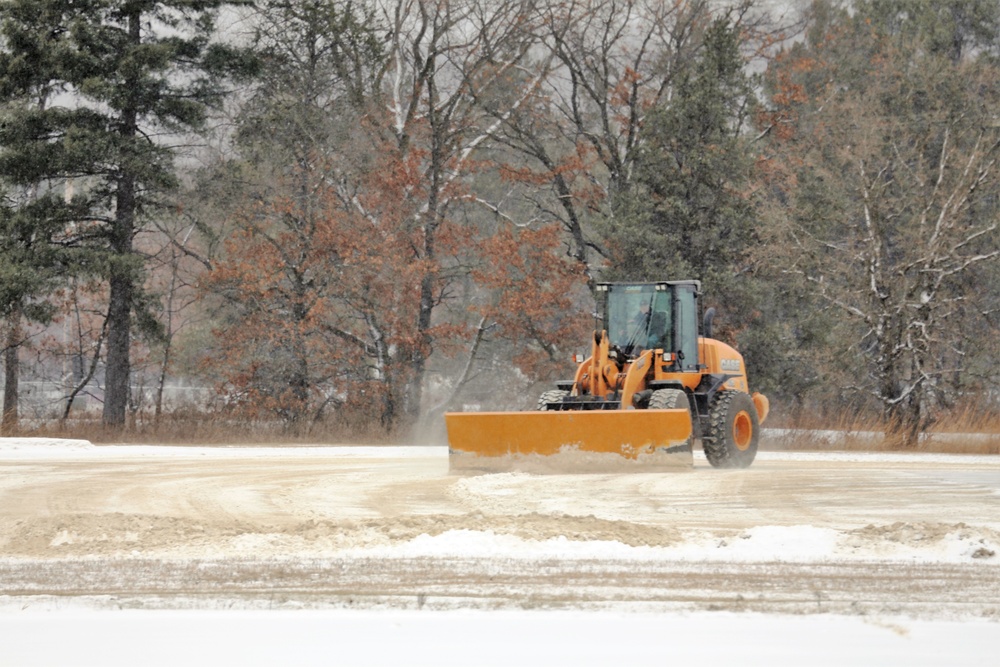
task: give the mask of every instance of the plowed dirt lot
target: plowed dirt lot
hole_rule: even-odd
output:
[[[95,446],[85,443],[10,441],[0,453],[0,603],[8,609],[57,608],[68,604],[118,608],[201,609],[545,609],[649,611],[888,614],[924,619],[1000,619],[1000,459],[981,456],[763,453],[749,470],[717,471],[697,455],[695,469],[679,473],[546,475],[450,475],[444,447],[238,448]]]

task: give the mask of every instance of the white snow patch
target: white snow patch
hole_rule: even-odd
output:
[[[142,458],[253,459],[286,458],[429,459],[444,460],[448,459],[448,448],[442,445],[417,446],[405,445],[339,445],[237,446],[97,445],[81,439],[31,438],[0,438],[0,460],[76,458]],[[1000,457],[987,455],[848,451],[770,452],[764,451],[757,454],[758,461],[817,461],[869,463],[932,462],[1000,466]],[[495,486],[504,486],[510,479],[530,475],[523,472],[488,474]],[[704,455],[699,449],[694,454],[696,466],[708,465]]]
[[[897,463],[901,462],[924,463],[957,463],[975,465],[989,465],[1000,467],[1000,457],[993,455],[979,455],[935,453],[888,452],[844,451],[809,451],[805,452],[787,451],[774,452],[764,451],[757,454],[756,461],[813,461],[876,463]]]
[[[678,548],[680,560],[698,560],[701,555],[706,560],[719,560],[749,562],[759,561],[804,562],[828,560],[836,555],[840,534],[837,530],[806,525],[793,526],[759,526],[746,530],[731,538],[712,538],[715,548],[701,540],[697,540]]]
[[[876,446],[885,441],[885,433],[877,431],[858,431],[763,428],[761,434],[762,440],[769,442],[778,442],[785,440],[793,443],[802,438],[833,448],[840,446],[847,442],[866,443]],[[920,442],[943,444],[961,444],[976,443],[987,445],[1000,441],[1000,435],[988,433],[950,433],[933,432],[919,434]]]
[[[448,458],[448,448],[442,445],[319,445],[253,446],[122,445],[97,445],[82,439],[16,437],[12,438],[0,438],[0,460],[71,458],[165,458],[254,459],[287,458],[430,459],[444,460]],[[832,462],[887,463],[908,462],[921,463],[934,462],[1000,466],[1000,456],[933,453],[847,451],[784,451],[776,452],[762,451],[757,454],[758,461],[828,461]],[[498,487],[513,478],[530,474],[523,472],[488,474]],[[694,453],[696,466],[708,465],[703,453],[696,449]],[[817,432],[820,437],[836,438],[837,432]],[[780,435],[785,432],[772,428],[773,434]]]
[[[800,616],[718,612],[679,613],[534,611],[403,611],[301,610],[255,611],[97,611],[73,608],[56,611],[0,612],[0,627],[5,665],[68,664],[87,666],[212,664],[267,665],[434,665],[611,665],[718,664],[805,665],[962,665],[993,664],[1000,647],[998,624],[987,620],[916,620],[899,617],[856,617],[821,614]]]
[[[956,530],[942,539],[917,546],[889,541],[860,540],[853,533],[807,525],[794,526],[757,526],[728,537],[706,531],[686,531],[676,545],[666,546],[634,546],[611,540],[572,540],[562,536],[543,540],[527,539],[514,535],[464,529],[450,530],[434,536],[423,534],[409,541],[375,546],[352,547],[329,554],[341,557],[376,558],[417,558],[496,559],[518,561],[547,559],[582,560],[706,562],[767,562],[812,563],[844,561],[863,562],[969,563],[976,559],[984,565],[1000,566],[1000,547],[989,540],[975,537],[969,530]],[[263,547],[267,536],[247,537],[246,546]],[[994,556],[973,556],[978,553],[982,555],[992,552]]]
[[[607,559],[618,560],[645,560],[659,557],[656,549],[651,547],[633,547],[617,541],[603,541],[599,540],[575,541],[560,537],[543,540],[524,539],[514,535],[496,534],[492,531],[451,530],[435,536],[424,534],[402,544],[385,548],[382,552],[385,556],[404,557],[502,558],[512,560],[534,560],[548,558],[557,558],[567,560]]]
[[[0,457],[5,458],[54,456],[52,457],[64,457],[69,454],[92,453],[96,448],[90,441],[79,439],[66,439],[31,437],[2,437],[0,441]]]
[[[448,449],[442,446],[276,446],[261,447],[241,446],[178,446],[156,445],[95,445],[85,440],[64,440],[44,438],[0,438],[0,460],[70,458],[81,456],[88,458],[186,458],[235,459],[300,458],[353,458],[366,459],[401,458],[405,459],[422,458],[447,459]]]

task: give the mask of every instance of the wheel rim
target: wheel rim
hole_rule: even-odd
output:
[[[741,451],[746,451],[749,447],[751,443],[753,434],[753,426],[751,418],[747,411],[739,411],[736,416],[733,423],[733,441],[736,447]]]

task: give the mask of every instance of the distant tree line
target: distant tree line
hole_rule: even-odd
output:
[[[159,420],[168,377],[194,378],[213,387],[211,410],[304,430],[335,424],[395,430],[430,420],[464,401],[519,408],[546,383],[566,376],[594,324],[592,288],[598,280],[699,279],[722,316],[717,334],[744,352],[753,382],[788,419],[803,411],[832,419],[846,409],[880,418],[891,436],[909,445],[943,413],[975,406],[995,411],[1000,239],[996,161],[1000,142],[1000,6],[987,0],[815,2],[803,14],[775,16],[752,0],[728,4],[701,0],[256,0],[8,0],[0,3],[0,309],[4,325],[4,431],[18,429],[19,376],[59,373],[64,418],[77,397],[99,387],[105,427],[120,430],[147,413]]]

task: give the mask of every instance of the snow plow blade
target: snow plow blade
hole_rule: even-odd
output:
[[[531,472],[599,472],[623,470],[650,471],[693,467],[691,439],[692,427],[688,411],[683,409],[662,410],[591,410],[520,412],[450,413],[445,416],[448,434],[450,468],[454,471],[506,471],[515,470]]]

